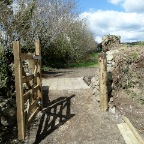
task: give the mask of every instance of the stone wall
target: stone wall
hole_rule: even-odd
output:
[[[115,62],[115,57],[114,59],[115,55],[120,51],[118,50],[111,50],[106,52],[107,62],[107,72],[112,72],[114,69],[114,67],[116,63]]]
[[[110,35],[105,35],[107,36],[103,36],[102,41],[102,47],[103,51],[106,51],[104,52],[111,50],[118,48],[118,47],[120,44],[120,36]]]

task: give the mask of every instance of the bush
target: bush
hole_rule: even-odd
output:
[[[0,96],[1,96],[5,98],[6,98],[10,97],[14,95],[14,85],[15,85],[14,83],[13,68],[12,64],[13,60],[13,55],[11,50],[7,48],[8,49],[3,50],[2,54],[1,52],[0,66],[1,64],[0,71]]]

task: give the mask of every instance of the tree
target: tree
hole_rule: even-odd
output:
[[[51,64],[59,62],[63,64],[67,64],[71,62],[79,59],[89,51],[96,48],[96,44],[92,35],[91,31],[89,30],[84,22],[78,19],[78,14],[76,10],[76,4],[74,0],[40,0],[42,1],[36,0],[29,0],[25,1],[17,1],[17,3],[20,7],[16,14],[9,7],[7,8],[11,11],[5,19],[2,19],[3,27],[6,32],[7,40],[7,44],[13,40],[18,39],[22,42],[22,47],[25,48],[25,51],[30,51],[34,48],[33,44],[33,40],[38,37],[41,39],[42,51],[44,58],[44,64],[46,64],[48,60]],[[9,20],[10,17],[10,22]]]

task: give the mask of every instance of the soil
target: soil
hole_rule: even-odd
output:
[[[68,78],[73,77],[83,77],[81,76],[86,77],[92,77],[96,75],[98,71],[98,68],[94,67],[86,68],[82,67],[84,68],[77,68],[61,69],[50,69],[49,71],[45,72],[44,71],[42,76],[43,78],[56,77],[70,77]]]
[[[43,92],[45,99],[45,107],[42,112],[39,113],[36,118],[31,125],[30,129],[27,132],[27,136],[25,141],[21,142],[15,139],[10,142],[16,144],[50,144],[110,144],[108,143],[117,144],[125,144],[124,140],[119,131],[116,124],[122,123],[121,115],[123,115],[129,118],[129,119],[142,137],[144,138],[144,121],[143,117],[144,113],[144,106],[139,104],[137,100],[131,97],[127,91],[123,89],[119,90],[115,96],[114,94],[114,102],[113,102],[116,107],[116,113],[104,112],[100,111],[98,102],[95,99],[95,97],[92,97],[92,90],[91,89],[87,90],[80,90],[67,92],[65,91],[50,92],[44,91]],[[98,68],[73,68],[69,69],[52,69],[47,72],[43,73],[43,78],[68,77],[88,77],[90,78],[98,75]],[[141,73],[143,63],[141,61],[136,65]],[[144,77],[141,77],[141,83],[144,82]],[[134,91],[137,92],[140,91],[135,87]],[[66,107],[62,108],[64,105],[68,105]],[[142,88],[140,92],[143,90]]]
[[[80,143],[87,144],[110,144],[108,143],[117,144],[125,144],[124,140],[119,131],[116,125],[117,124],[122,122],[121,117],[123,115],[129,118],[132,123],[136,128],[140,134],[144,139],[144,121],[143,117],[144,113],[144,106],[140,105],[125,92],[125,90],[118,91],[117,95],[114,96],[114,102],[113,102],[116,107],[116,112],[117,113],[113,114],[109,112],[104,113],[99,110],[99,105],[91,94],[93,90],[79,90],[81,91],[69,92],[65,92],[65,91],[49,93],[48,96],[48,102],[49,108],[47,107],[38,115],[27,134],[28,135],[25,142],[27,144],[32,144],[30,143],[39,144],[37,143],[46,144],[46,143],[53,144],[82,144]],[[54,69],[44,73],[42,78],[57,77],[91,77],[95,76],[98,72],[98,68],[72,68],[70,69]],[[68,110],[61,107],[68,103],[69,103]],[[62,116],[57,116],[57,114],[60,115]]]

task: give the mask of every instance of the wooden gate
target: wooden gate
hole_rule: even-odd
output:
[[[41,41],[37,40],[35,42],[35,53],[33,54],[27,54],[21,53],[20,43],[19,41],[15,41],[13,42],[14,60],[15,81],[16,97],[17,110],[17,114],[18,134],[18,139],[20,140],[24,140],[25,138],[26,133],[26,129],[30,126],[31,122],[35,117],[37,113],[41,110],[42,106],[42,92],[41,73],[41,51],[40,42]],[[26,73],[24,66],[22,65],[22,61],[25,61],[26,59],[29,63],[30,68],[31,70],[31,74]]]

